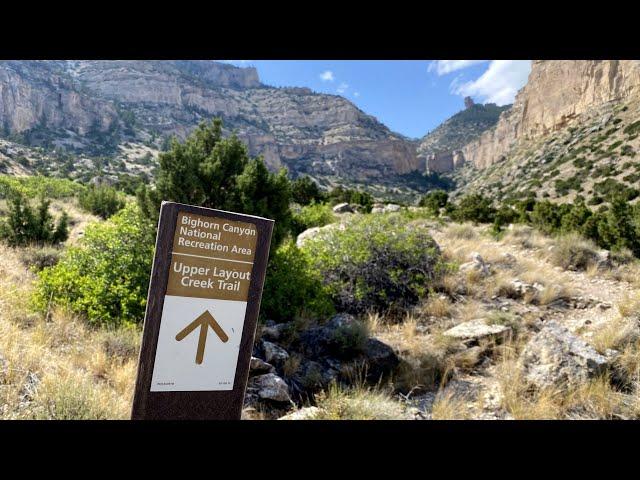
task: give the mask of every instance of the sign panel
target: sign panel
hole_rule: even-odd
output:
[[[257,217],[173,203],[166,202],[162,205],[141,350],[132,418],[196,418],[219,419],[240,418],[268,254],[273,221]]]

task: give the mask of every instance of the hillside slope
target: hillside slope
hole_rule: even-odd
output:
[[[536,196],[571,202],[579,194],[598,203],[611,192],[639,187],[640,167],[635,157],[640,145],[638,138],[640,114],[640,61],[535,61],[527,84],[518,94],[512,108],[502,114],[496,126],[462,148],[462,155],[466,165],[453,175],[460,187],[458,193],[481,191],[498,197],[526,195],[532,193]]]
[[[261,84],[255,69],[238,67],[211,61],[2,61],[0,65],[0,123],[4,137],[15,142],[88,157],[102,156],[135,164],[147,156],[149,148],[155,154],[171,134],[183,138],[201,121],[220,116],[228,133],[234,131],[248,144],[252,154],[262,154],[268,166],[275,169],[285,165],[294,176],[305,173],[321,180],[334,179],[385,182],[395,174],[406,174],[419,169],[414,143],[395,133],[342,97],[315,93],[305,88],[275,88]],[[127,155],[125,149],[137,150]]]

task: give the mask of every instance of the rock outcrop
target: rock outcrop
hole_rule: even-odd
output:
[[[601,373],[608,364],[608,359],[599,353],[590,345],[572,333],[566,328],[556,323],[549,323],[533,337],[525,347],[520,358],[520,365],[525,378],[531,383],[539,388],[546,388],[556,386],[576,386]]]
[[[465,160],[478,168],[483,168],[498,162],[505,157],[518,140],[537,138],[561,129],[587,110],[609,102],[620,101],[633,95],[640,94],[640,60],[551,60],[549,61],[533,61],[530,75],[527,83],[518,93],[511,109],[503,113],[495,127],[485,132],[476,140],[466,145],[462,149]]]
[[[468,97],[465,101],[465,109],[452,116],[431,132],[421,139],[417,152],[427,171],[431,173],[446,173],[461,167],[466,160],[462,151],[463,147],[479,137],[482,133],[493,127],[497,123],[501,113],[507,110],[509,106],[499,107],[494,104],[476,104]]]

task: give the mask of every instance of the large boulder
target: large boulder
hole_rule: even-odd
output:
[[[324,231],[336,228],[339,230],[345,230],[347,225],[340,223],[333,223],[320,227],[313,227],[306,230],[299,234],[296,240],[296,244],[299,248],[303,246],[306,241],[317,236],[319,234]]]
[[[367,366],[367,379],[375,382],[382,377],[395,370],[399,363],[399,359],[393,349],[388,345],[375,338],[370,338],[367,343],[364,355]]]
[[[357,334],[358,324],[355,318],[351,314],[342,313],[334,316],[326,325],[311,328],[301,333],[299,340],[301,349],[306,356],[312,358],[330,357],[347,358],[352,357],[354,352],[345,350],[346,336],[350,334],[354,336]]]
[[[333,208],[333,212],[336,213],[352,213],[354,212],[354,208],[349,203],[343,202],[345,203],[340,203],[334,206]]]
[[[558,386],[576,386],[601,373],[607,366],[609,362],[608,358],[598,353],[592,346],[572,333],[566,328],[555,322],[550,322],[534,335],[524,348],[520,358],[520,367],[527,381],[539,388]]]
[[[342,313],[335,316],[325,325],[311,328],[301,333],[299,340],[300,349],[306,357],[317,361],[336,371],[340,370],[343,362],[353,362],[363,364],[366,368],[367,378],[376,382],[381,376],[389,374],[399,365],[399,359],[392,348],[379,340],[365,337],[366,332],[352,315]]]
[[[276,365],[281,365],[289,358],[289,354],[285,349],[274,343],[264,340],[262,342],[262,347],[264,354],[265,359],[268,363]]]
[[[372,206],[371,213],[384,213],[385,211],[385,205],[381,203],[374,203]]]
[[[292,403],[289,393],[288,387],[285,381],[274,373],[269,373],[256,376],[250,378],[247,387],[247,395],[249,396],[253,395],[262,400],[266,400],[279,403]]]
[[[400,205],[394,204],[386,204],[384,208],[385,213],[389,213],[396,212],[400,211],[401,209]]]

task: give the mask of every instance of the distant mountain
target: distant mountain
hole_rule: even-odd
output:
[[[222,117],[226,132],[234,132],[249,145],[252,154],[261,154],[270,168],[287,167],[293,176],[308,174],[325,184],[337,181],[384,184],[423,168],[416,154],[416,143],[392,131],[343,97],[317,93],[305,88],[274,88],[261,83],[255,68],[240,68],[215,61],[0,61],[0,134],[5,140],[5,171],[14,159],[8,154],[24,145],[41,148],[33,161],[30,155],[22,155],[19,171],[39,170],[43,172],[85,176],[100,173],[104,174],[153,172],[154,158],[171,134],[183,138],[200,122],[215,117]]]
[[[452,116],[422,138],[417,149],[417,153],[428,171],[442,173],[451,171],[460,166],[464,160],[458,153],[464,146],[477,139],[485,131],[496,125],[501,113],[509,109],[511,105],[501,106],[494,104],[475,104],[468,96],[465,100],[466,108]]]

